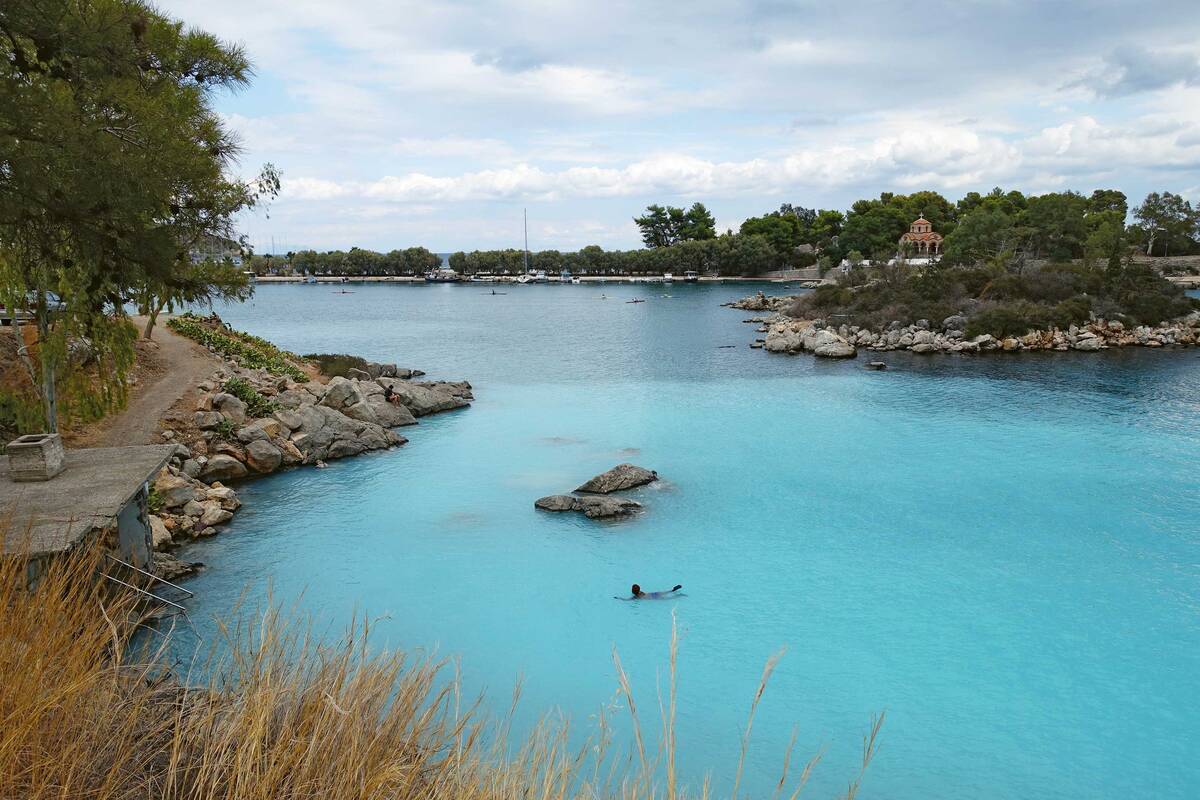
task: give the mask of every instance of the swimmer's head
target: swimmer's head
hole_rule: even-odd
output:
[[[642,594],[641,589],[639,585],[635,583],[632,585],[631,590],[632,595],[636,597]]]

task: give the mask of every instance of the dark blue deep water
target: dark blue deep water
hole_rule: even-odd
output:
[[[423,420],[404,448],[259,480],[242,488],[246,506],[225,534],[185,551],[211,568],[193,581],[192,613],[203,633],[246,592],[252,606],[268,591],[339,627],[359,611],[378,619],[378,643],[459,656],[469,689],[487,688],[492,709],[504,711],[517,675],[525,676],[522,724],[555,707],[583,726],[615,694],[614,645],[642,698],[642,715],[657,731],[657,684],[665,671],[672,610],[681,626],[679,740],[684,774],[693,784],[711,771],[718,793],[730,789],[742,727],[765,659],[785,645],[788,649],[761,703],[743,789],[769,796],[794,724],[800,757],[827,750],[805,796],[832,797],[853,775],[872,712],[888,711],[881,747],[864,783],[864,798],[1192,798],[1200,779],[1200,350],[962,357],[886,354],[889,371],[749,350],[754,328],[720,304],[756,286],[524,286],[495,297],[479,286],[352,286],[353,294],[293,285],[261,287],[252,302],[220,311],[229,322],[299,352],[340,351],[425,369],[432,376],[472,381],[478,398],[470,409]],[[638,518],[612,525],[534,511],[532,502],[627,459],[658,470],[666,481],[635,493],[648,509]],[[621,603],[610,599],[635,581],[656,588],[683,582],[688,596],[672,603]]]

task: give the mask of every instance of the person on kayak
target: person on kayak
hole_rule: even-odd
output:
[[[648,592],[643,591],[639,585],[635,583],[631,588],[631,596],[627,598],[617,597],[613,599],[626,600],[665,599],[682,589],[682,585],[675,585],[671,590]]]

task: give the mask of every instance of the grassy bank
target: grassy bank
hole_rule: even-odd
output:
[[[103,564],[98,553],[56,563],[33,591],[25,591],[25,564],[18,558],[0,562],[0,769],[0,797],[113,800],[145,797],[245,800],[296,798],[392,798],[513,800],[531,798],[666,798],[707,796],[706,786],[693,793],[678,787],[675,769],[675,641],[671,648],[671,677],[662,712],[662,734],[657,745],[644,734],[631,688],[614,654],[624,713],[630,714],[635,746],[629,755],[613,746],[611,719],[602,717],[596,732],[580,745],[568,724],[546,721],[525,739],[510,734],[508,718],[492,719],[464,698],[441,664],[367,649],[368,624],[353,625],[340,641],[320,643],[273,611],[246,624],[228,623],[208,662],[194,670],[177,667],[161,628],[133,655],[123,647],[139,612],[132,597],[112,594],[92,577]],[[818,759],[794,767],[784,762],[777,796],[792,796],[803,787]],[[724,766],[741,774],[755,711],[775,663],[765,668],[740,751]],[[863,770],[875,750],[881,717],[864,740]],[[861,773],[850,782],[845,797],[857,794]]]

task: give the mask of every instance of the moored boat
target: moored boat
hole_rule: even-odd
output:
[[[458,273],[454,270],[446,268],[437,269],[425,273],[424,278],[425,282],[432,283],[452,283],[462,280]]]

